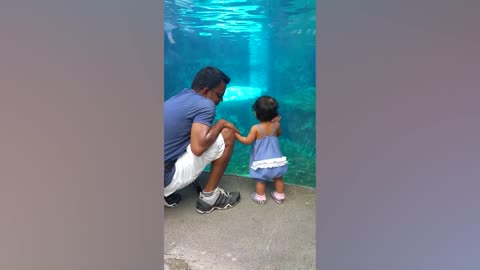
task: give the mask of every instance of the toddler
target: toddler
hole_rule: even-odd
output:
[[[243,137],[239,133],[235,133],[236,139],[242,143],[248,145],[253,143],[250,155],[249,171],[250,175],[256,182],[256,191],[251,196],[252,200],[258,204],[265,204],[266,200],[265,189],[265,183],[273,179],[275,190],[270,193],[273,199],[277,203],[283,203],[285,199],[283,176],[287,171],[288,167],[286,157],[282,155],[277,137],[280,136],[281,131],[280,126],[280,117],[278,111],[279,104],[273,97],[267,96],[262,96],[257,99],[252,107],[255,114],[260,123],[252,126],[247,137]]]

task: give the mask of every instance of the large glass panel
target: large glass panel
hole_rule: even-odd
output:
[[[204,66],[211,65],[219,68],[232,78],[222,102],[217,108],[217,118],[223,118],[235,124],[245,136],[252,125],[258,122],[253,113],[251,107],[256,98],[264,94],[275,97],[279,101],[283,134],[279,138],[282,150],[289,162],[289,171],[283,178],[286,183],[310,187],[315,187],[315,154],[316,150],[315,137],[315,97],[316,93],[315,80],[315,50],[316,22],[315,1],[290,0],[241,1],[203,0],[205,1],[171,0],[165,2],[165,58],[165,100],[190,85],[195,75]],[[248,177],[248,168],[250,147],[236,142],[234,153],[226,173]]]

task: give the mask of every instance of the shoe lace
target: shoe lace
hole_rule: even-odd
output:
[[[223,195],[227,197],[230,197],[230,193],[227,191],[226,191],[223,189],[219,187],[218,188],[219,192]]]

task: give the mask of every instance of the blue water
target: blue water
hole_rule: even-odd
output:
[[[315,163],[316,159],[315,124],[316,67],[315,62],[316,13],[315,1],[294,1],[280,0],[258,1],[232,1],[212,0],[206,1],[174,0],[165,2],[165,48],[164,52],[165,66],[165,100],[190,85],[195,75],[203,66],[212,65],[218,67],[231,78],[223,101],[217,108],[217,118],[223,118],[235,124],[245,136],[252,125],[258,123],[250,107],[257,97],[264,94],[271,95],[279,101],[282,127],[282,135],[279,139],[283,153],[289,161],[289,170],[284,179],[287,183],[311,187],[315,187]],[[237,142],[226,174],[248,176],[248,166],[250,146],[246,146]],[[171,36],[167,35],[171,29]]]

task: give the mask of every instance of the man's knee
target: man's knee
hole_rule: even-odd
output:
[[[227,128],[224,128],[221,133],[225,142],[225,146],[227,147],[229,146],[233,146],[235,138],[235,134],[234,133],[231,129]]]

